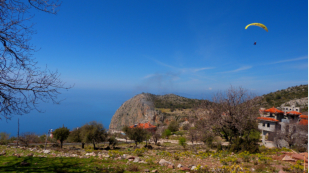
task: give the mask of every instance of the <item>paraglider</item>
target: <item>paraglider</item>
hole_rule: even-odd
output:
[[[246,29],[250,26],[257,26],[262,28],[266,31],[268,32],[268,28],[263,24],[259,23],[250,23],[252,24],[248,24],[245,28]]]
[[[263,24],[259,23],[250,23],[252,24],[248,24],[245,28],[246,29],[250,26],[257,26],[262,28],[266,31],[268,32],[268,28]],[[256,45],[256,42],[254,42],[254,45]]]

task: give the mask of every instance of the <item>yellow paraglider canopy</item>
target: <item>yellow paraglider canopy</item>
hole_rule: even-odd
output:
[[[259,23],[250,23],[252,24],[248,24],[245,28],[246,29],[250,26],[255,25],[253,26],[258,26],[262,28],[268,32],[268,31],[267,27],[263,24]]]

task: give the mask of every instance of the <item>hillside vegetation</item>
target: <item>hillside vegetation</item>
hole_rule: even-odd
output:
[[[269,93],[262,96],[263,98],[261,104],[262,107],[266,107],[267,108],[275,106],[276,107],[280,107],[280,105],[294,99],[300,99],[306,97],[308,97],[308,85],[300,85],[298,86],[290,87],[286,89],[284,89],[274,92]],[[301,105],[297,105],[295,106],[299,106],[307,110],[308,108],[307,106]]]
[[[187,98],[173,94],[161,95],[148,94],[151,96],[151,100],[153,101],[155,108],[159,108],[172,109],[170,110],[177,109],[190,109],[195,107],[201,103],[203,101],[198,99],[193,99]]]

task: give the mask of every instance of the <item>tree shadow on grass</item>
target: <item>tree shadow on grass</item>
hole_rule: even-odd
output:
[[[68,172],[84,172],[88,171],[92,172],[96,172],[95,170],[88,168],[85,167],[82,159],[70,158],[55,158],[33,157],[26,157],[18,158],[16,157],[12,159],[11,158],[7,160],[10,160],[4,164],[0,165],[0,172],[61,172],[65,173]],[[21,164],[24,163],[28,163],[30,164],[23,165]]]

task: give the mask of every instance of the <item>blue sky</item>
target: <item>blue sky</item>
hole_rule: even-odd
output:
[[[156,94],[173,93],[193,98],[211,98],[211,94],[219,90],[226,90],[230,85],[241,86],[259,95],[301,84],[308,84],[308,0],[288,1],[237,1],[185,1],[179,0],[159,1],[125,1],[121,0],[109,1],[86,1],[76,0],[63,2],[57,15],[52,15],[33,10],[36,15],[33,20],[37,34],[32,37],[32,43],[40,49],[35,55],[41,67],[47,66],[53,71],[57,70],[61,73],[61,77],[68,85],[75,84],[73,89],[64,92],[60,97],[67,98],[61,105],[43,104],[44,114],[33,112],[21,117],[26,122],[31,124],[24,130],[41,132],[48,122],[55,128],[67,123],[70,128],[82,125],[92,120],[102,121],[107,127],[113,114],[118,109],[124,101],[142,92],[150,92]],[[268,27],[269,33],[259,27],[252,26],[245,30],[245,25],[256,22],[263,23]],[[37,117],[42,123],[40,128],[32,126],[30,117]],[[8,127],[16,123],[19,116],[15,116],[9,123],[0,122]],[[62,122],[55,120],[57,116],[64,118]],[[80,120],[72,122],[72,117],[80,117]],[[13,128],[9,132],[15,134]],[[257,44],[253,45],[256,40]]]

